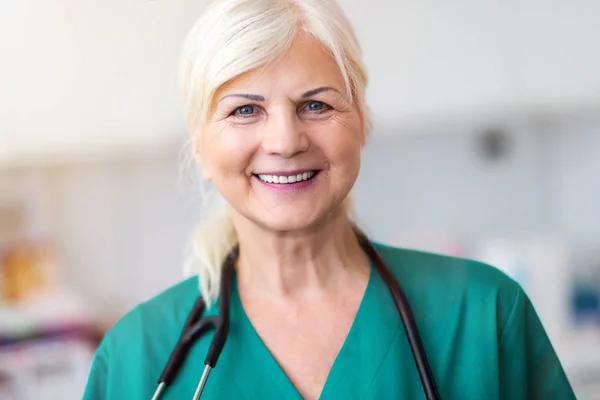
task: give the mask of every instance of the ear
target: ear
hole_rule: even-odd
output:
[[[203,156],[201,149],[201,144],[198,140],[194,148],[194,158],[201,170],[202,176],[204,180],[211,181],[211,176],[210,167],[206,161],[206,157]],[[197,133],[194,134],[197,135]]]
[[[211,170],[209,165],[210,164],[206,162],[206,158],[201,158],[196,152],[196,160],[198,164],[200,167],[202,175],[202,178],[207,181],[210,181],[212,177]]]
[[[202,164],[200,164],[201,166],[201,170],[203,179],[207,181],[209,181],[211,180],[211,176],[210,169]]]

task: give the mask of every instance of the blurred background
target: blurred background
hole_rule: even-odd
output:
[[[363,169],[355,190],[361,225],[379,242],[484,260],[505,271],[525,288],[541,317],[580,399],[600,399],[600,3],[594,0],[414,2],[395,0],[340,0],[356,28],[371,76],[368,98],[375,121],[375,131],[365,151]],[[190,232],[207,212],[200,205],[199,184],[193,169],[182,169],[182,150],[188,134],[176,85],[177,61],[182,38],[205,5],[206,0],[5,0],[0,3],[0,399],[80,399],[93,351],[103,333],[130,308],[180,280]]]

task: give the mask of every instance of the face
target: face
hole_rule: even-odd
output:
[[[358,175],[364,130],[358,106],[351,103],[345,89],[344,80],[334,59],[313,39],[300,37],[281,58],[265,67],[243,74],[222,87],[216,94],[210,117],[197,148],[205,179],[210,179],[235,211],[234,217],[242,217],[265,228],[276,231],[288,231],[306,229],[338,214]]]

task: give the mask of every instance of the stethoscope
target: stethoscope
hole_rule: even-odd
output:
[[[215,367],[228,335],[229,323],[229,309],[231,285],[231,280],[239,253],[239,247],[235,246],[223,262],[222,273],[220,285],[220,296],[219,315],[201,318],[206,306],[201,295],[197,300],[185,323],[182,334],[171,355],[158,381],[158,386],[151,400],[159,400],[167,387],[171,384],[176,376],[192,345],[199,337],[210,329],[214,329],[215,333],[204,362],[205,366],[200,380],[197,386],[193,399],[199,400],[211,371]],[[440,396],[410,307],[405,294],[391,271],[366,236],[361,233],[357,232],[357,236],[361,246],[386,283],[394,300],[405,329],[424,391],[427,400],[439,400]]]

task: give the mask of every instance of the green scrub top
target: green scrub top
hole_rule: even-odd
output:
[[[474,261],[374,244],[401,284],[411,305],[441,397],[445,399],[575,399],[571,387],[549,340],[528,298],[519,285],[495,268]],[[191,278],[174,286],[129,312],[105,335],[95,355],[83,400],[102,399],[149,400],[156,388],[158,379],[179,337],[186,318],[199,294],[198,278]],[[409,344],[395,305],[384,281],[372,265],[368,285],[351,329],[331,369],[321,395],[320,400],[383,399],[425,399],[424,394]],[[298,400],[302,398],[262,341],[244,312],[234,278],[232,287],[229,335],[215,369],[211,372],[202,400],[243,399]],[[163,399],[191,400],[203,370],[203,363],[213,332],[206,334],[195,343],[173,384],[166,389]],[[208,309],[206,315],[216,315],[218,303]]]

